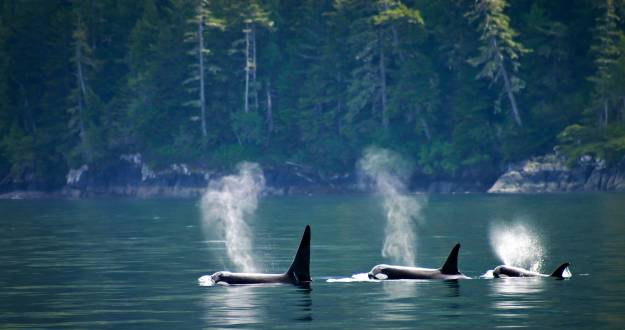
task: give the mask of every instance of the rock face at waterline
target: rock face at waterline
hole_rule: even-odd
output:
[[[539,193],[585,191],[625,191],[625,159],[614,166],[608,168],[604,161],[588,156],[584,156],[579,159],[576,167],[570,169],[566,165],[566,158],[553,154],[537,157],[523,162],[511,165],[508,169],[493,185],[487,192],[492,193]]]
[[[565,165],[566,159],[555,155],[547,155],[511,165],[501,176],[498,168],[482,168],[466,169],[452,176],[430,176],[416,169],[410,181],[410,191],[433,193],[469,193],[473,192],[510,193],[531,193],[589,191],[625,191],[625,159],[609,168],[604,162],[588,156],[579,158],[576,168],[570,169]],[[57,184],[50,188],[44,183],[35,186],[10,184],[0,188],[0,199],[26,199],[72,197],[127,196],[144,198],[151,197],[198,197],[203,193],[210,181],[229,173],[183,164],[172,164],[164,168],[154,169],[144,162],[140,154],[121,155],[117,160],[103,164],[88,164],[68,171],[63,187]],[[325,174],[311,166],[292,162],[285,162],[279,165],[263,166],[266,183],[265,195],[318,194],[364,191],[358,183],[358,174],[353,172]]]
[[[63,195],[73,197],[114,196],[126,196],[149,197],[155,196],[168,197],[188,197],[199,196],[205,187],[212,173],[200,171],[192,171],[184,164],[173,164],[168,168],[157,171],[152,170],[147,164],[143,163],[140,153],[131,155],[121,155],[118,162],[111,162],[96,169],[85,164],[76,169],[72,169],[67,173],[66,184],[62,191]]]
[[[117,196],[152,197],[178,197],[183,198],[200,196],[205,190],[210,181],[227,173],[191,167],[186,164],[174,164],[162,169],[153,169],[147,164],[143,162],[140,154],[121,155],[119,160],[96,168],[85,164],[78,168],[69,170],[66,179],[66,184],[62,191],[62,195],[72,197]],[[264,193],[271,195],[323,193],[350,190],[355,189],[352,174],[335,175],[328,177],[317,171],[304,165],[286,161],[281,167],[269,167],[263,169],[267,185]]]

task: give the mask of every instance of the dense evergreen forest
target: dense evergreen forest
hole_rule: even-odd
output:
[[[557,150],[574,158],[584,154],[596,155],[609,163],[619,161],[625,153],[625,0],[333,0],[136,0],[2,0],[0,4],[0,181],[5,182],[43,182],[48,188],[63,184],[67,170],[86,164],[96,167],[119,159],[120,155],[139,153],[154,168],[173,163],[227,169],[240,160],[254,160],[266,166],[287,161],[308,164],[328,173],[351,169],[365,146],[376,145],[393,149],[412,159],[425,174],[450,175],[469,168],[499,169],[507,163]]]

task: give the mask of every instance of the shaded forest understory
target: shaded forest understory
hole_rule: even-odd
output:
[[[0,2],[0,192],[15,189],[56,190],[66,185],[70,171],[87,165],[93,176],[119,166],[120,159],[140,154],[142,164],[154,172],[183,168],[194,173],[225,173],[241,160],[257,161],[277,178],[313,172],[321,181],[352,176],[356,162],[365,147],[375,145],[397,151],[412,162],[421,181],[428,183],[460,181],[474,182],[484,192],[512,163],[554,152],[566,158],[569,168],[576,168],[583,156],[591,156],[609,168],[622,163],[625,151],[625,0],[437,0],[295,0],[139,0],[26,1],[8,0]]]

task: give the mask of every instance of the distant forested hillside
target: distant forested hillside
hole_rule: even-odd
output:
[[[413,160],[426,174],[448,175],[470,168],[495,168],[512,161],[552,151],[554,147],[573,157],[590,153],[613,163],[625,155],[625,0],[404,0],[240,0],[5,0],[0,2],[0,182],[44,182],[50,186],[63,184],[67,170],[87,163],[94,167],[119,159],[121,154],[140,153],[154,168],[177,162],[224,169],[243,159],[269,164],[291,161],[310,165],[328,172],[352,169],[363,148],[372,144],[398,151]]]

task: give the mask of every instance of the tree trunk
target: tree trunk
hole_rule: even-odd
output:
[[[250,28],[249,23],[246,25],[246,29],[244,29],[246,45],[245,48],[245,82],[244,103],[244,112],[247,113],[249,112],[249,91],[250,69]]]
[[[342,124],[343,100],[342,96],[339,92],[339,95],[337,95],[337,102],[336,119],[336,123],[337,135],[341,135],[343,130],[342,128]],[[340,86],[342,81],[342,76],[340,72],[337,72],[336,77],[336,84]]]
[[[257,61],[256,32],[256,28],[255,24],[252,24],[252,30],[251,28],[252,37],[251,41],[252,45],[252,71],[251,69],[252,77],[252,96],[254,100],[254,106],[257,111],[259,107],[259,103],[257,83]]]
[[[37,127],[35,122],[33,113],[31,108],[26,90],[22,84],[18,82],[20,98],[23,98],[23,106],[25,110],[25,114],[22,118],[22,124],[24,131],[36,133]]]
[[[386,130],[388,129],[387,103],[386,92],[386,74],[385,59],[382,29],[378,30],[379,46],[379,72],[381,100],[382,123],[383,129]]]
[[[399,49],[399,39],[397,29],[395,24],[391,20],[390,24],[393,40],[393,48],[399,57],[401,63],[402,62],[403,63],[405,59],[403,52]],[[384,2],[384,10],[389,10],[389,7],[388,2]]]
[[[510,81],[509,76],[503,62],[503,57],[498,47],[495,39],[493,37],[492,42],[493,46],[496,53],[497,62],[501,73],[504,80],[504,87],[506,91],[511,107],[513,117],[516,123],[519,127],[523,127],[523,126],[519,112]]]
[[[204,48],[204,42],[203,38],[205,19],[203,14],[198,22],[198,56],[199,66],[200,88],[200,95],[201,121],[201,125],[202,135],[204,138],[207,136],[206,119],[206,112],[205,89],[205,79],[204,75],[205,71],[204,66],[203,52]]]
[[[267,83],[266,92],[267,111],[266,115],[267,115],[266,119],[268,132],[271,134],[273,130],[273,126],[274,124],[273,120],[272,105],[271,89],[270,85],[270,82],[268,79]]]
[[[97,24],[100,20],[96,7],[96,2],[95,0],[91,0],[90,3],[90,12],[91,16],[89,22],[88,30],[90,31],[91,39],[91,48],[94,53],[97,47],[97,38],[98,34],[96,30]]]
[[[609,110],[608,103],[607,99],[604,99],[603,110],[603,116],[602,127],[605,128],[607,127],[608,123]]]
[[[427,140],[430,141],[431,141],[431,134],[429,128],[425,119],[421,113],[419,105],[416,105],[415,108],[420,122]]]
[[[77,40],[76,45],[76,68],[77,72],[76,74],[77,78],[78,96],[78,109],[79,131],[79,135],[82,141],[84,138],[85,130],[83,118],[83,105],[88,107],[87,100],[86,85],[85,83],[82,65],[82,54],[80,44]]]

